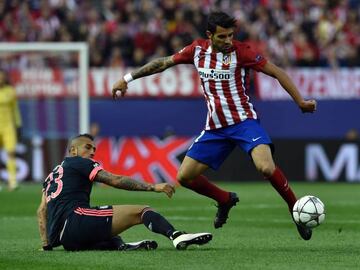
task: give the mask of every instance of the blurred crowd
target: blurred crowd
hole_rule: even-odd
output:
[[[139,66],[154,58],[172,54],[191,43],[193,39],[205,37],[207,15],[212,10],[220,9],[236,17],[238,24],[235,39],[250,42],[260,50],[272,61],[284,67],[299,66],[347,67],[360,66],[360,0],[354,0],[186,0],[30,0],[26,1],[16,0],[0,0],[0,42],[69,42],[87,41],[90,49],[90,65],[94,67],[112,67]],[[15,64],[25,68],[31,62],[40,61],[30,54],[26,57],[3,57],[0,64],[5,68],[12,68]],[[64,58],[71,64],[76,64],[76,57]],[[47,58],[51,65],[51,55]]]

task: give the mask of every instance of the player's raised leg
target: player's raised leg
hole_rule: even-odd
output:
[[[155,233],[162,234],[173,242],[174,246],[178,249],[186,249],[190,245],[194,244],[201,245],[205,244],[212,239],[212,235],[209,233],[199,233],[191,234],[179,231],[174,228],[163,216],[156,212],[151,208],[147,206],[125,205],[115,205],[113,207],[114,211],[112,225],[112,234],[116,235],[133,226],[139,224],[143,223],[149,230]]]
[[[269,180],[271,184],[277,191],[285,201],[287,204],[292,217],[292,209],[297,199],[289,184],[287,179],[279,168],[275,166],[272,156],[270,147],[265,144],[260,144],[254,148],[251,152],[252,159],[258,171],[262,173],[265,178]],[[304,240],[309,240],[312,234],[312,230],[298,225],[296,225],[299,233]]]
[[[236,193],[225,191],[221,189],[217,186],[209,181],[206,176],[201,174],[209,167],[207,165],[200,162],[186,155],[180,167],[177,177],[177,179],[181,185],[198,193],[205,196],[213,199],[218,202],[218,210],[215,219],[214,224],[215,228],[218,228],[225,224],[230,210],[239,200]]]

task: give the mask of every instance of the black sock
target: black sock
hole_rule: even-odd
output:
[[[142,221],[143,223],[150,231],[161,234],[167,237],[168,239],[172,235],[175,230],[173,226],[161,215],[158,213],[151,210],[148,210],[142,214]]]

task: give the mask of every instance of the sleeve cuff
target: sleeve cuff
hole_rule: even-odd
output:
[[[100,170],[102,170],[104,169],[100,166],[96,167],[91,171],[91,172],[89,176],[89,180],[92,181],[93,181],[97,174]]]

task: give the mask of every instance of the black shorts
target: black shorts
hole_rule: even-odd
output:
[[[67,218],[60,236],[60,241],[64,248],[71,251],[80,250],[103,249],[116,249],[114,245],[118,244],[113,238],[111,233],[113,212],[112,206],[99,206],[101,207],[85,208],[78,207]],[[110,245],[109,248],[95,248],[105,246]]]

